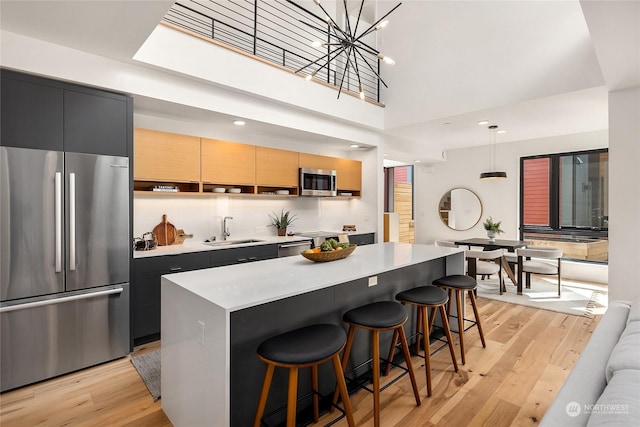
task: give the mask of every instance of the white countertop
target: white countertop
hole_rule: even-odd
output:
[[[167,280],[230,312],[313,291],[399,268],[432,260],[460,252],[461,249],[389,242],[385,243],[360,246],[347,258],[331,262],[315,263],[301,256],[294,256],[263,261],[256,263],[239,264],[172,274],[163,276],[163,282]]]
[[[247,240],[251,239],[260,241],[255,242],[231,245],[209,246],[203,242],[190,239],[181,244],[176,244],[164,246],[159,246],[154,249],[146,251],[133,251],[133,259],[169,255],[175,255],[179,254],[235,248],[242,247],[256,246],[268,244],[277,244],[312,240],[312,238],[295,235],[293,236],[233,236],[228,239],[232,241],[239,240]],[[336,235],[341,234],[353,235],[366,234],[371,232],[336,232]]]

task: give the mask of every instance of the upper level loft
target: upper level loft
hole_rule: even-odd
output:
[[[291,0],[182,0],[175,3],[164,17],[163,23],[174,28],[259,60],[318,83],[334,88],[339,98],[341,94],[347,94],[381,106],[380,89],[385,83],[381,75],[381,63],[393,64],[393,60],[381,54],[376,48],[376,32],[386,26],[386,18],[399,4],[378,19],[373,19],[374,9],[365,6],[364,0],[348,9],[347,3],[337,2],[320,3],[314,0],[314,9],[310,10]]]

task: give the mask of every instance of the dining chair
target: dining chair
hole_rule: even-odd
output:
[[[515,252],[506,252],[504,258],[515,273],[518,265],[518,258]],[[547,246],[541,246],[527,245],[521,249],[529,249],[550,250],[556,250],[556,248]]]
[[[457,248],[458,246],[453,241],[443,240],[435,240],[434,244],[436,245],[434,246],[444,247],[448,247]]]
[[[523,273],[527,274],[525,285],[528,290],[531,284],[531,273],[546,275],[557,275],[558,291],[558,297],[561,297],[561,261],[563,254],[562,250],[556,248],[546,247],[544,248],[530,248],[516,249],[516,253],[518,260],[518,283],[522,284]]]
[[[473,277],[477,275],[485,276],[489,276],[497,273],[499,280],[499,293],[502,294],[506,289],[502,272],[501,260],[505,253],[505,249],[499,248],[491,251],[471,250],[465,250],[465,257],[468,262],[467,274]],[[475,265],[475,271],[471,271],[474,269],[472,265]]]

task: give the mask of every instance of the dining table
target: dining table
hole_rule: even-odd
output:
[[[459,246],[480,247],[488,251],[498,249],[505,249],[509,252],[515,252],[516,249],[525,247],[530,243],[526,241],[518,240],[499,239],[477,238],[468,238],[470,239],[457,240],[453,242]],[[517,287],[517,294],[522,295],[522,288],[518,284],[518,282],[514,272],[505,255],[501,259],[501,265],[508,277]],[[471,274],[475,271],[475,266],[470,265]]]

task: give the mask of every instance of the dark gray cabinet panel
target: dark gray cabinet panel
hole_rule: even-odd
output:
[[[360,234],[354,235],[349,236],[349,239],[350,243],[353,243],[360,246],[362,245],[373,244],[375,239],[375,233],[368,233],[364,234]]]
[[[185,271],[270,259],[278,257],[278,245],[274,244],[247,247],[223,249],[175,255],[140,258],[134,259],[133,265],[134,271],[131,302],[132,308],[131,334],[134,346],[160,338],[160,288],[162,275]]]
[[[196,253],[164,256],[134,259],[134,278],[132,284],[132,294],[131,303],[132,307],[131,334],[134,346],[160,338],[160,290],[161,276],[165,274],[208,268],[210,259],[209,252],[198,252]]]
[[[1,145],[25,148],[63,151],[63,93],[62,89],[31,82],[10,78],[10,74],[3,70],[2,74],[0,95],[1,99],[0,109],[1,113]]]
[[[109,92],[16,72],[9,70],[0,70],[2,88],[0,92],[1,98],[1,145],[36,149],[129,157],[132,152],[133,115],[132,99],[124,95]]]
[[[275,245],[262,245],[228,249],[211,251],[211,266],[216,267],[240,263],[251,262],[275,258],[278,256],[278,247]]]
[[[124,97],[107,93],[88,93],[66,90],[64,94],[64,142],[66,151],[119,156],[127,156],[127,103]]]
[[[136,258],[134,261],[136,274],[163,271],[165,275],[173,272],[186,271],[209,267],[209,251],[203,251],[201,252],[187,253],[175,255],[156,256],[144,258]]]
[[[256,350],[262,341],[285,331],[316,323],[326,323],[340,325],[346,330],[348,326],[341,320],[344,312],[367,303],[394,300],[396,293],[429,283],[446,273],[445,259],[437,259],[378,274],[378,286],[370,287],[366,277],[319,290],[269,302],[230,313],[230,394],[231,427],[250,425],[256,409],[266,365],[256,357]],[[276,369],[267,404],[266,414],[286,402],[288,373],[285,369]],[[351,369],[370,358],[371,348],[369,334],[356,335],[347,368]],[[333,391],[335,383],[330,363],[319,367],[319,392],[330,395]],[[298,388],[300,396],[306,394],[311,388],[310,375],[301,373]],[[380,348],[386,358],[393,334],[388,331],[380,335]],[[415,325],[416,309],[408,309],[409,320],[404,327],[409,337]],[[306,411],[311,405],[310,398],[299,402],[297,411]],[[283,421],[281,412],[270,419],[270,424],[277,425]],[[359,376],[369,369],[369,363],[365,363],[356,371]]]

